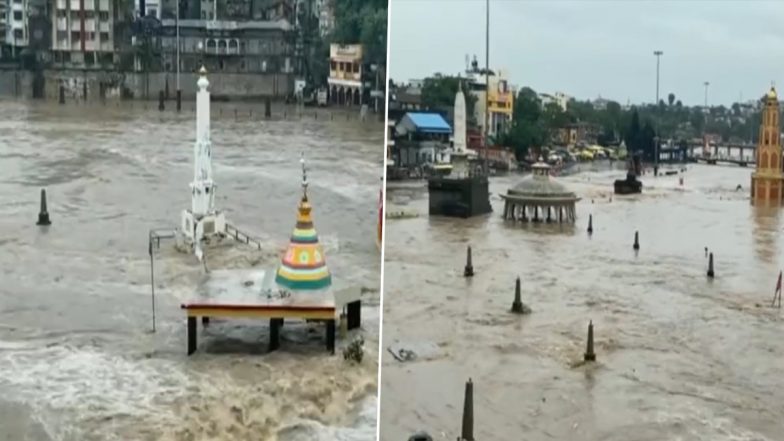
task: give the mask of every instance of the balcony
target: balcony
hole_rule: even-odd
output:
[[[84,2],[84,10],[89,11],[95,10],[95,0],[83,0]]]
[[[99,10],[108,12],[109,10],[109,0],[99,0]]]
[[[84,22],[84,31],[87,32],[95,32],[96,30],[95,20],[93,19],[86,19]]]
[[[67,10],[67,0],[57,0],[57,2],[56,6],[58,10]]]
[[[56,29],[59,31],[67,31],[68,29],[68,25],[67,18],[63,17],[58,17],[57,20],[56,25]]]
[[[103,21],[99,23],[99,30],[102,32],[107,32],[111,33],[111,23]]]

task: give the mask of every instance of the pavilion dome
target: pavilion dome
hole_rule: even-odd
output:
[[[331,286],[331,274],[327,266],[324,252],[315,229],[311,214],[312,208],[307,195],[307,184],[303,158],[303,194],[298,207],[298,212],[296,225],[291,236],[288,248],[282,259],[277,271],[275,280],[277,284],[292,290],[316,290],[325,289]]]
[[[550,166],[540,161],[532,166],[533,172],[530,176],[524,178],[516,185],[508,189],[507,195],[512,196],[526,198],[576,198],[576,194],[570,191],[562,184],[550,178],[549,174]]]

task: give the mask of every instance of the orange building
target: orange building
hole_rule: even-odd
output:
[[[779,106],[775,88],[771,87],[764,99],[762,114],[762,120],[756,152],[756,169],[751,178],[751,199],[753,204],[768,205],[780,205],[784,196],[784,173],[782,173],[782,148],[780,140],[779,111]]]

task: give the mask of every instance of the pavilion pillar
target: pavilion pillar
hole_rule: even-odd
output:
[[[563,223],[563,207],[559,206],[558,209],[558,221],[559,223]]]
[[[508,217],[508,215],[510,204],[508,200],[506,200],[504,206],[503,218],[506,220]]]
[[[551,207],[549,206],[546,207],[547,213],[547,221],[548,223],[552,222],[551,215]]]
[[[526,205],[522,205],[521,215],[522,213],[521,220],[523,221],[527,221],[526,213],[526,209],[527,209]]]

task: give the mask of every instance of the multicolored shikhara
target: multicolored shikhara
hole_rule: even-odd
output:
[[[290,243],[277,271],[275,280],[277,284],[292,290],[318,290],[328,288],[331,284],[331,275],[327,266],[325,256],[312,220],[311,213],[312,208],[308,200],[305,190],[298,207],[297,223],[290,239]]]

